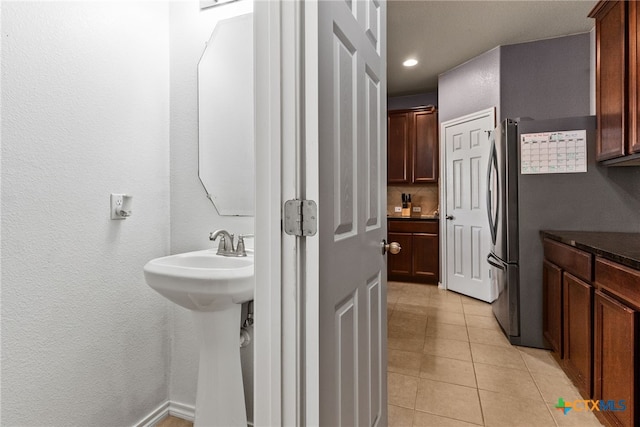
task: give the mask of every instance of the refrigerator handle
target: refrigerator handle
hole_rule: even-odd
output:
[[[499,261],[491,252],[487,257],[487,262],[494,267],[495,267],[501,270],[506,270],[505,268]]]
[[[499,208],[500,196],[495,198],[497,205],[495,210],[496,214],[496,219],[492,215],[492,199],[493,201],[492,192],[492,183],[491,179],[492,175],[492,169],[494,169],[496,174],[498,173],[497,156],[494,137],[495,131],[492,134],[490,154],[487,173],[487,196],[486,205],[492,242],[496,244],[497,228],[497,216]],[[496,183],[498,187],[495,189],[499,195],[499,187],[500,183],[498,178],[496,175]]]

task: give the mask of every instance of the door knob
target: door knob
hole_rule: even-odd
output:
[[[454,218],[454,216],[450,215],[448,215],[444,218],[447,220],[453,220]]]
[[[382,254],[385,255],[387,251],[391,254],[396,254],[400,252],[402,248],[401,247],[399,243],[395,242],[386,243],[386,240],[382,239]]]

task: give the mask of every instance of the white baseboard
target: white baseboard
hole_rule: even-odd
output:
[[[173,416],[193,422],[195,418],[195,406],[173,401],[168,401],[168,414]]]
[[[157,423],[163,419],[169,414],[169,410],[170,402],[168,401],[162,404],[145,417],[140,421],[133,426],[136,427],[154,427]]]
[[[155,427],[156,424],[165,418],[170,415],[182,419],[193,422],[195,418],[195,406],[173,401],[166,401],[136,424],[134,424],[134,427]],[[253,422],[248,422],[248,426],[253,426]]]

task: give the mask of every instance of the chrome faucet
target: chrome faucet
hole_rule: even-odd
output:
[[[220,236],[220,241],[217,252],[217,255],[230,256],[235,256],[234,241],[234,235],[230,234],[225,230],[221,229],[210,233],[209,240],[214,241]]]
[[[239,235],[237,245],[234,249],[234,235],[225,230],[221,229],[210,233],[209,240],[214,241],[220,236],[220,241],[216,255],[230,256],[231,257],[245,257],[247,256],[245,248],[244,239],[246,237],[253,237],[253,235]]]

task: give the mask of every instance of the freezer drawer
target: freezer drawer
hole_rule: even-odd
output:
[[[488,256],[487,260],[490,265],[490,277],[492,286],[497,290],[498,297],[492,304],[492,309],[495,316],[510,342],[519,344],[520,328],[519,295],[519,277],[517,264],[507,264],[492,253]]]

